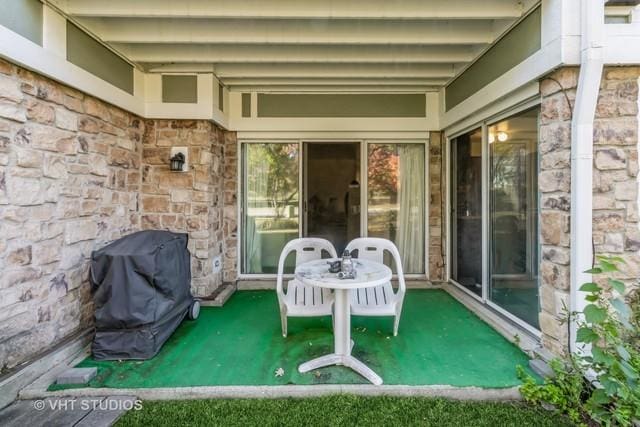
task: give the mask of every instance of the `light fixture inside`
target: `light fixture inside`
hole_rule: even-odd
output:
[[[506,132],[502,131],[501,131],[497,133],[497,138],[499,142],[504,142],[508,140],[508,135]]]
[[[495,135],[493,133],[489,133],[488,136],[488,140],[489,144],[492,144],[495,140]]]

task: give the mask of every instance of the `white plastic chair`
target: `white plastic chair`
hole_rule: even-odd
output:
[[[382,263],[385,250],[389,252],[393,258],[397,271],[399,286],[395,294],[390,282],[374,287],[351,290],[351,314],[362,316],[395,316],[393,332],[396,337],[398,329],[404,297],[406,292],[406,288],[399,251],[393,242],[380,238],[358,238],[351,241],[346,248],[351,252],[358,250],[358,259],[366,259]]]
[[[335,249],[329,241],[319,238],[298,238],[288,242],[283,249],[279,259],[276,290],[280,309],[282,332],[283,337],[287,337],[287,317],[311,317],[331,315],[334,298],[333,293],[328,289],[305,285],[295,279],[288,281],[286,293],[283,288],[283,277],[285,260],[290,253],[295,251],[295,265],[297,266],[303,263],[322,258],[322,250],[327,251],[332,258],[338,258]]]

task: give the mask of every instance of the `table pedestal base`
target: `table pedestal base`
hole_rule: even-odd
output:
[[[298,369],[301,374],[316,369],[333,365],[342,365],[350,368],[375,385],[381,385],[383,382],[381,377],[363,363],[351,355],[340,355],[333,353],[310,360],[300,365]]]
[[[319,368],[334,365],[340,365],[348,367],[355,371],[362,376],[375,385],[381,385],[383,382],[381,377],[363,363],[350,354],[354,344],[350,334],[350,316],[349,293],[347,289],[335,289],[334,316],[334,353],[319,357],[299,365],[298,370],[301,374]]]

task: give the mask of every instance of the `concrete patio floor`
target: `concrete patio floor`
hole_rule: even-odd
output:
[[[89,357],[77,366],[98,368],[98,375],[88,386],[94,388],[115,388],[122,389],[178,387],[253,385],[367,384],[365,380],[347,368],[334,366],[303,374],[298,373],[297,366],[301,363],[331,351],[333,344],[330,318],[289,318],[289,337],[282,338],[275,291],[242,291],[237,293],[221,308],[203,308],[198,321],[184,321],[155,358],[145,361],[96,361]],[[515,369],[520,364],[528,370],[528,357],[443,290],[409,290],[406,297],[398,337],[392,337],[392,318],[372,318],[352,317],[352,337],[356,343],[352,353],[382,376],[385,385],[446,385],[458,387],[505,388],[520,385]],[[51,385],[50,392],[70,387]],[[282,376],[275,375],[279,367],[285,371]]]

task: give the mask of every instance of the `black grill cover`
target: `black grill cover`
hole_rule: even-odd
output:
[[[124,237],[92,253],[91,278],[94,294],[96,332],[92,347],[93,357],[98,360],[149,359],[155,355],[185,317],[193,300],[190,290],[191,275],[190,266],[190,254],[187,248],[188,238],[187,234],[151,230],[138,232]]]

